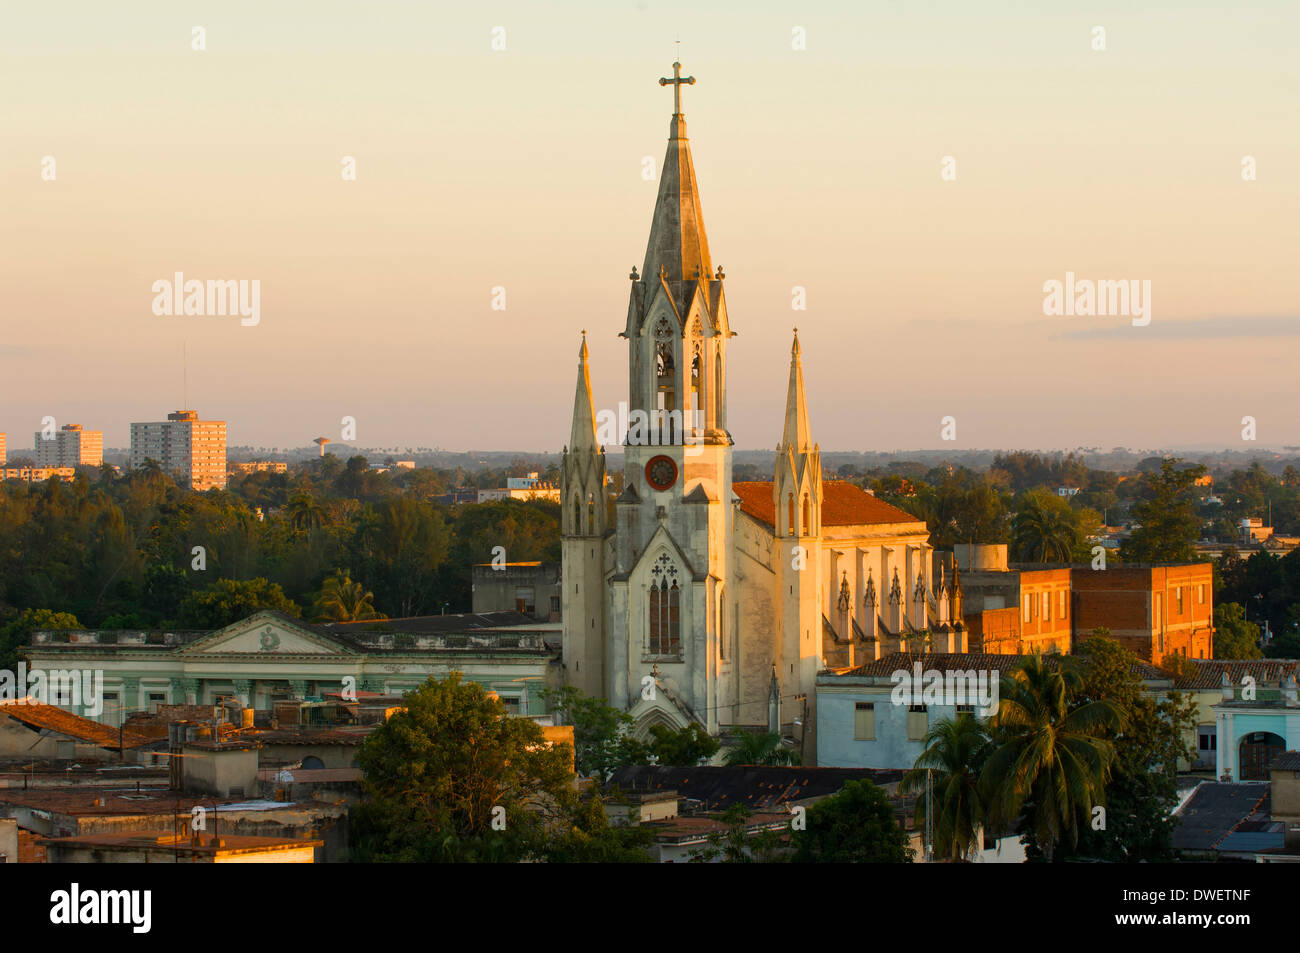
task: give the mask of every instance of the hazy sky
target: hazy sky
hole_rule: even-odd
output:
[[[792,325],[800,327],[814,438],[831,449],[1220,445],[1241,448],[1241,417],[1256,416],[1260,445],[1300,444],[1300,4],[993,2],[698,3],[135,2],[7,3],[0,10],[0,422],[13,456],[47,415],[104,431],[106,447],[126,445],[129,421],[159,419],[182,404],[181,344],[189,343],[189,405],[229,424],[229,443],[298,447],[356,417],[358,444],[556,451],[567,439],[580,330],[588,329],[598,408],[626,398],[627,272],[643,258],[657,183],[642,179],[642,157],[663,158],[673,98],[656,80],[670,74],[676,36],[694,85],[683,94],[713,260],[725,267],[733,338],[729,353],[729,426],[739,448],[773,447],[779,437]],[[260,280],[261,323],[243,327],[238,316],[155,316],[151,284],[180,270],[187,278]],[[1044,316],[1044,283],[1077,278],[1150,280],[1152,319]],[[957,418],[956,443],[939,439],[944,415]],[[792,287],[806,287],[807,311],[791,310]],[[356,182],[341,178],[343,156],[356,157]],[[1257,181],[1242,181],[1243,156],[1255,157]],[[506,311],[491,310],[493,286],[506,288]],[[956,180],[941,179],[943,156],[955,158]],[[193,27],[205,28],[206,51],[192,50]],[[56,179],[42,180],[43,157],[54,157]],[[1094,52],[1094,26],[1104,27],[1106,50]],[[505,51],[493,51],[494,27],[504,28]]]

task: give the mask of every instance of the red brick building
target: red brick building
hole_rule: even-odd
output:
[[[1213,659],[1213,564],[1205,563],[1174,565],[1118,566],[1096,571],[1086,567],[1071,568],[1074,612],[1074,642],[1076,646],[1100,627],[1108,628],[1112,637],[1142,659],[1158,666],[1167,655],[1178,653],[1194,659]]]

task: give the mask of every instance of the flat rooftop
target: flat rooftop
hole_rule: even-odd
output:
[[[128,834],[94,834],[55,838],[42,838],[38,842],[41,846],[125,851],[138,850],[171,851],[198,856],[207,855],[211,856],[274,852],[290,849],[313,848],[323,846],[324,841],[240,835],[202,835],[197,843],[187,835],[176,836],[166,830]]]

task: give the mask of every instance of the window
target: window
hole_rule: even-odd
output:
[[[559,596],[550,596],[550,613],[553,619],[559,619],[561,612],[561,600]]]
[[[506,710],[508,715],[518,715],[520,712],[520,698],[517,696],[512,696],[500,695],[499,697]]]
[[[955,706],[957,715],[967,714],[974,715],[975,710],[975,706],[970,704],[959,704]]]
[[[1050,611],[1050,594],[1046,592],[1041,594],[1041,606],[1040,615],[1043,620],[1050,620],[1051,616]]]
[[[875,740],[874,703],[866,702],[856,702],[855,706],[854,719],[854,740]]]
[[[73,684],[71,679],[79,677],[79,673],[70,677],[63,677],[55,676],[48,678],[54,705],[60,707],[68,707],[72,705]]]
[[[1183,589],[1181,586],[1175,588],[1175,593],[1177,605],[1177,610],[1180,615],[1184,612],[1183,593]]]
[[[1064,590],[1059,591],[1058,608],[1058,617],[1063,620],[1068,616],[1068,593]]]
[[[1214,726],[1200,727],[1198,740],[1199,746],[1199,750],[1208,752],[1211,751],[1217,751],[1217,737]]]
[[[1205,585],[1201,583],[1198,587],[1198,604],[1205,604]]]
[[[648,652],[653,655],[678,655],[680,647],[680,592],[676,579],[679,571],[666,553],[659,557],[653,569],[649,595],[649,605]]]
[[[517,587],[515,590],[515,603],[516,611],[523,614],[530,615],[535,614],[535,592],[533,587]]]
[[[907,722],[907,735],[909,741],[919,741],[923,740],[928,730],[928,713],[925,705],[912,705],[908,707]]]
[[[1153,594],[1152,609],[1152,622],[1153,628],[1159,628],[1161,625],[1162,594]]]
[[[718,640],[718,649],[719,659],[724,660],[727,658],[727,634],[725,613],[726,607],[726,597],[724,592],[719,597],[719,602],[717,626]]]
[[[1026,623],[1031,622],[1033,601],[1031,594],[1025,594],[1023,599],[1022,622]]]

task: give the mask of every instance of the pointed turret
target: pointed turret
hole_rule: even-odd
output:
[[[566,536],[603,536],[607,523],[605,497],[605,454],[598,442],[588,360],[589,354],[584,331],[579,353],[578,369],[570,443],[563,453],[561,465],[561,496],[564,506],[561,522],[562,534]]]
[[[801,351],[796,327],[791,352],[791,361],[782,446],[800,452],[811,450],[811,440],[801,360]]]
[[[595,415],[588,360],[589,353],[584,329],[579,354],[578,371],[570,443],[569,450],[591,450],[598,449]]]
[[[801,361],[801,352],[796,329],[791,350],[791,361],[782,442],[777,451],[774,486],[778,535],[820,536],[822,489],[819,445],[813,444],[806,402]]]

